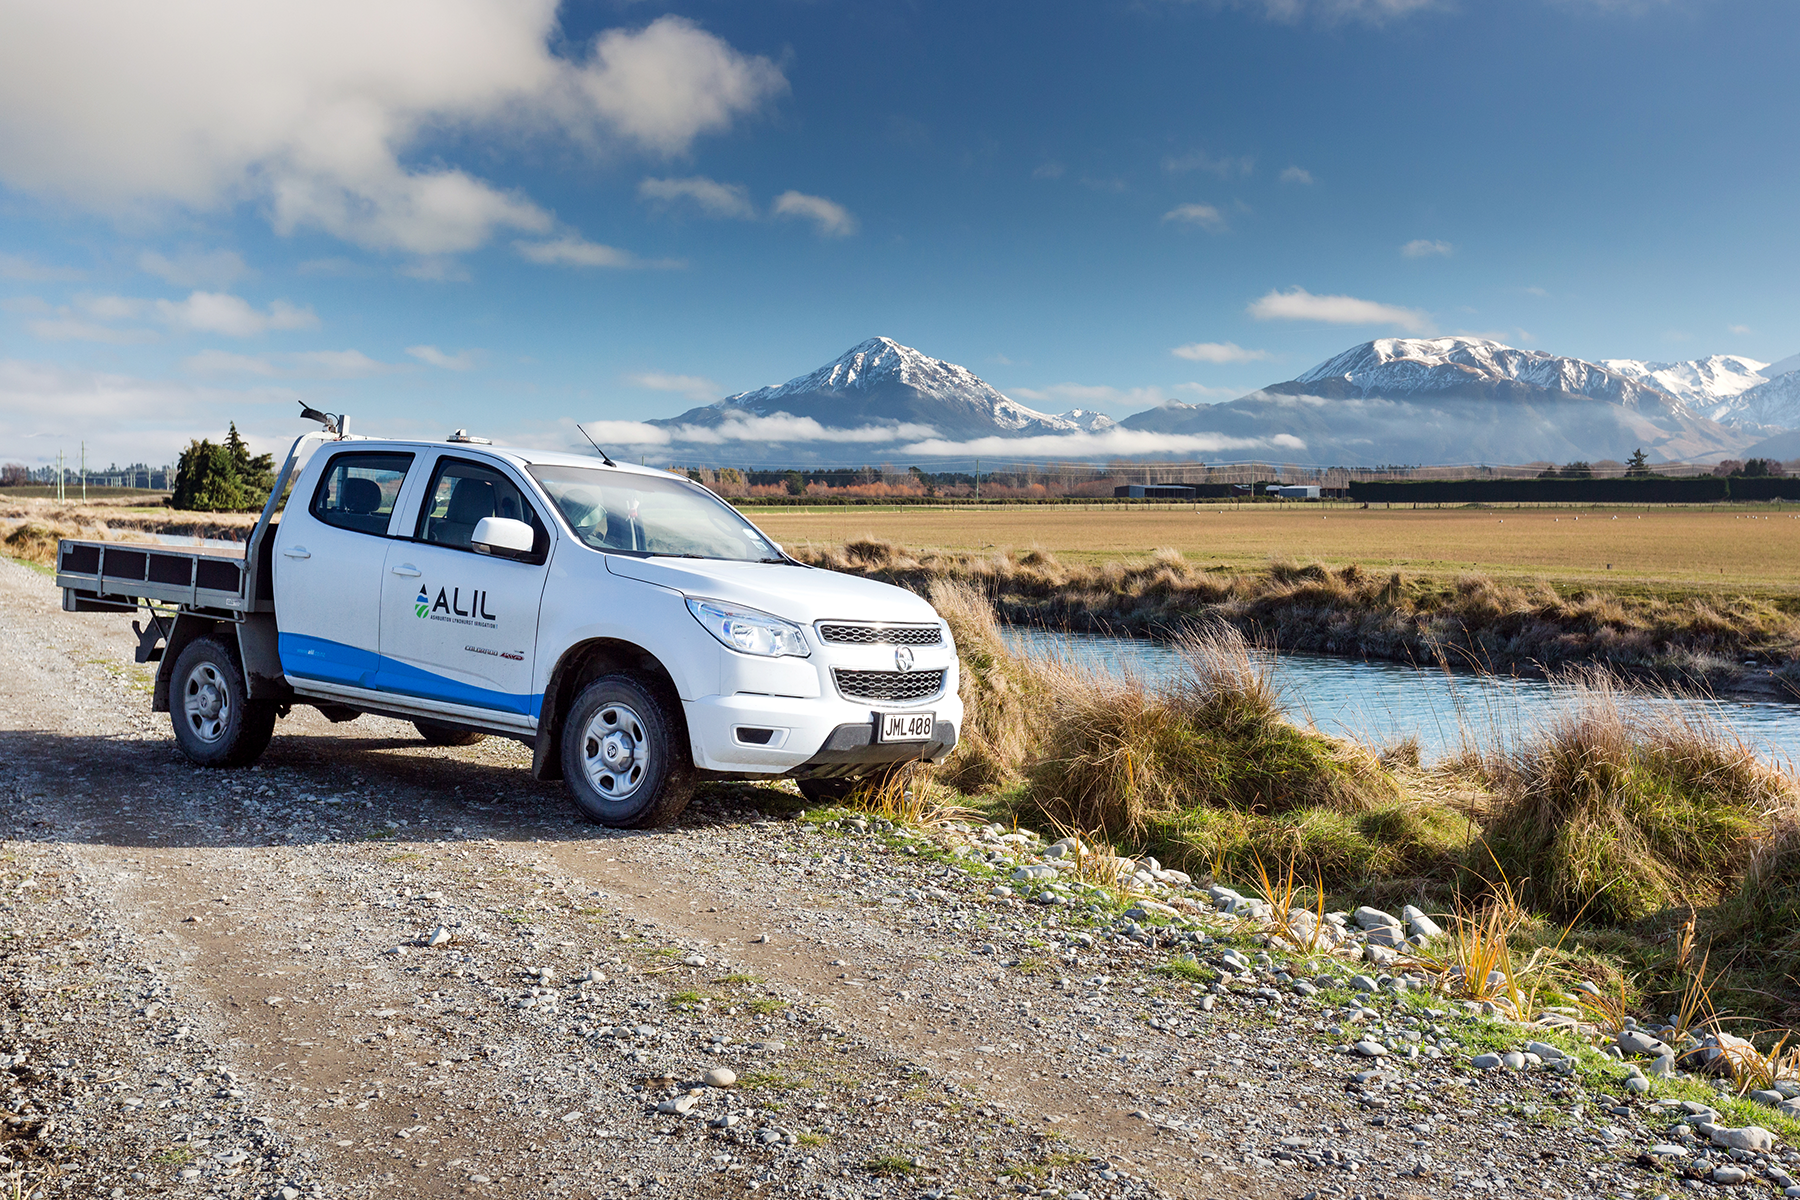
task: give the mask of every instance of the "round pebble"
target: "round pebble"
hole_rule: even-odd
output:
[[[737,1075],[732,1069],[724,1067],[715,1067],[704,1073],[703,1081],[708,1087],[722,1088],[729,1087],[736,1083]]]

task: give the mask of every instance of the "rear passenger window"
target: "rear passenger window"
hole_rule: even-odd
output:
[[[337,456],[329,463],[312,502],[311,512],[319,521],[341,528],[376,535],[385,535],[399,491],[413,459],[411,454],[345,453]]]
[[[442,458],[421,511],[415,537],[421,541],[470,551],[473,531],[483,517],[500,517],[526,522],[534,531],[533,550],[522,558],[534,562],[543,562],[548,549],[548,534],[539,516],[514,481],[492,467],[465,460]]]

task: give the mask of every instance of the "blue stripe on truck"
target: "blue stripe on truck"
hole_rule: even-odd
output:
[[[325,639],[282,632],[277,642],[284,672],[295,677],[413,697],[532,716],[541,712],[541,695],[508,693],[474,686],[378,654]]]

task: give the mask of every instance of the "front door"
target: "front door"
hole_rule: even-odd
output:
[[[530,717],[537,707],[532,685],[539,606],[546,579],[550,534],[522,487],[494,465],[446,456],[439,459],[412,530],[412,540],[395,540],[388,549],[381,601],[381,663],[376,685],[380,691]],[[488,516],[507,517],[531,523],[536,534],[532,552],[512,558],[478,552],[469,542],[477,522]]]
[[[310,498],[293,497],[277,530],[272,567],[280,608],[278,648],[284,674],[297,680],[360,688],[374,688],[379,656],[379,613],[394,505],[415,456],[409,453],[343,451],[328,459]]]

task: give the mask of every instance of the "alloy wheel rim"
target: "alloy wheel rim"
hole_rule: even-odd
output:
[[[224,735],[231,717],[230,693],[225,680],[218,668],[210,663],[202,663],[189,673],[184,687],[183,708],[189,729],[204,743],[218,742]]]
[[[582,763],[588,780],[599,794],[608,800],[624,800],[636,793],[648,777],[651,761],[648,739],[642,718],[627,704],[608,704],[599,708],[588,721],[582,735]]]

